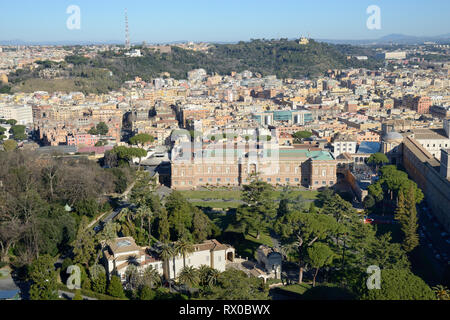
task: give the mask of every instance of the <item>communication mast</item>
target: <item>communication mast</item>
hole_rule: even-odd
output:
[[[129,50],[131,46],[130,43],[130,38],[129,31],[128,18],[127,9],[125,9],[125,33],[126,37],[125,44],[125,49]]]

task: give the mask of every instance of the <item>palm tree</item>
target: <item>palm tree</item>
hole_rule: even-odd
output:
[[[121,222],[121,231],[123,236],[131,236],[135,238],[136,238],[135,232],[135,228],[133,220],[134,220],[134,214],[130,209],[126,208],[125,208],[121,210],[121,211],[118,218],[119,222]]]
[[[146,210],[146,215],[148,226],[148,231],[149,243],[149,247],[151,244],[151,225],[154,214],[153,213],[150,209],[149,207],[147,211]]]
[[[126,270],[125,275],[126,273],[127,284],[130,289],[133,290],[138,286],[140,278],[140,274],[135,264],[129,264]]]
[[[175,250],[176,254],[181,254],[183,257],[183,266],[185,269],[186,265],[186,255],[188,255],[194,252],[195,250],[193,245],[185,238],[181,238],[180,240],[175,243]]]
[[[432,288],[436,294],[437,298],[440,300],[450,300],[450,294],[448,288],[442,285],[438,285]]]
[[[140,205],[136,211],[136,217],[140,219],[140,231],[142,234],[143,230],[144,218],[146,215],[145,210],[146,212],[147,208],[146,205]]]
[[[144,221],[145,217],[147,219],[148,227],[149,247],[151,244],[151,221],[153,217],[153,213],[149,207],[147,205],[143,204],[137,209],[136,214],[140,219],[140,232],[143,233],[144,231]]]
[[[162,243],[160,247],[160,251],[159,254],[160,256],[163,261],[163,269],[164,279],[168,281],[170,277],[169,262],[169,261],[175,254],[174,250],[172,245],[168,243]]]
[[[178,281],[191,287],[197,285],[199,282],[199,278],[198,271],[194,268],[191,266],[187,267],[184,267],[180,272],[178,276]]]
[[[203,287],[210,287],[214,286],[217,282],[220,275],[219,271],[206,265],[201,265],[198,269],[198,271],[200,283]]]
[[[157,286],[161,284],[161,279],[160,275],[156,269],[152,266],[148,266],[150,267],[146,268],[143,274],[143,282],[151,288],[153,289],[155,284]]]

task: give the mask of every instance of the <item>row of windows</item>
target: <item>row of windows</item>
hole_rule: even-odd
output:
[[[205,182],[210,183],[220,183],[224,182],[229,183],[233,182],[237,183],[238,182],[238,178],[232,179],[228,178],[224,179],[220,178],[213,179],[215,178],[210,178],[206,179],[200,178],[199,181],[200,184]],[[266,180],[269,184],[273,181],[279,182],[283,181],[288,183],[291,182],[300,182],[300,178],[292,178],[294,179],[288,178],[283,179],[281,178],[275,178],[275,181],[271,178],[266,178]],[[188,184],[189,185],[193,185],[193,181],[186,181],[188,182],[182,181],[173,181],[174,185],[184,185]],[[250,181],[247,179],[243,179],[244,184],[245,183]],[[302,179],[306,182],[308,181],[308,178],[306,178]]]
[[[449,147],[448,146],[448,144],[445,144],[445,148]],[[427,147],[430,147],[430,144],[427,144]],[[436,144],[433,144],[433,147],[436,147]],[[439,144],[439,147],[442,147],[442,144]],[[421,145],[424,146],[424,144]]]
[[[315,181],[314,183],[315,185],[319,185],[319,181]],[[333,185],[334,183],[334,181],[330,181],[329,184],[329,185]],[[322,181],[322,185],[326,185],[326,181]]]
[[[179,171],[178,169],[174,169],[174,174],[177,175],[179,174],[182,178],[186,175],[186,171],[184,170]],[[225,172],[223,173],[227,174],[234,173],[237,171],[235,170],[230,171],[230,168],[226,168]],[[297,174],[301,172],[301,168],[299,167],[295,167],[293,171]],[[291,172],[291,167],[289,166],[285,166],[284,169],[285,172]],[[214,173],[210,167],[209,167],[207,171],[208,174],[212,174]],[[280,173],[280,167],[276,167],[274,171],[276,172],[274,173]],[[250,172],[255,172],[256,168],[251,168]],[[216,173],[221,173],[221,170],[217,169],[216,168]],[[246,169],[243,170],[246,175],[249,171]],[[198,168],[198,173],[202,172],[201,168]],[[188,169],[188,174],[190,175],[192,171]]]

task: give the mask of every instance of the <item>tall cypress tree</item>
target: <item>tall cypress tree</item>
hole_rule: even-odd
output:
[[[415,194],[413,186],[411,185],[407,192],[403,191],[399,193],[397,210],[396,211],[397,216],[396,218],[400,223],[402,231],[404,235],[402,246],[406,252],[410,252],[419,245],[419,238],[417,233],[418,225],[418,220],[417,215]]]
[[[166,243],[170,241],[170,228],[169,224],[167,211],[164,209],[160,211],[158,225],[159,240]]]
[[[115,275],[114,274],[111,278],[108,288],[108,289],[107,293],[111,296],[118,298],[125,298],[125,293],[124,295],[123,287],[121,281],[119,277]]]

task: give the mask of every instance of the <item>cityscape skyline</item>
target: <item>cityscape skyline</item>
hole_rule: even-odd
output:
[[[109,1],[106,7],[104,0],[93,3],[81,0],[76,2],[70,1],[62,1],[57,4],[50,1],[40,1],[38,5],[33,2],[25,1],[4,4],[0,17],[0,28],[5,31],[0,41],[17,41],[37,43],[63,42],[72,43],[111,43],[124,42],[125,33],[124,9],[128,9],[131,44],[145,41],[149,43],[166,43],[183,41],[206,42],[228,42],[245,41],[254,38],[294,38],[302,35],[317,39],[348,40],[366,40],[377,39],[392,34],[405,34],[413,36],[428,37],[448,34],[450,30],[450,22],[444,17],[450,8],[450,4],[435,0],[424,3],[403,0],[392,3],[385,1],[349,1],[343,4],[326,1],[320,5],[303,1],[284,1],[274,8],[265,1],[256,3],[252,0],[238,5],[237,1],[225,4],[207,2],[200,0],[188,5],[179,1],[172,2],[169,9],[168,4]],[[370,5],[379,5],[381,12],[381,30],[369,30],[365,24],[370,16],[366,11]],[[80,7],[80,29],[68,30],[66,23],[71,14],[66,13],[68,7],[73,5]],[[168,15],[158,15],[157,12],[168,12]],[[327,8],[326,12],[322,12],[323,7]]]
[[[0,228],[0,305],[3,300],[77,300],[131,302],[146,301],[143,310],[160,311],[169,319],[184,316],[216,318],[256,315],[279,319],[281,311],[301,312],[300,304],[315,301],[359,301],[450,300],[450,50],[450,1],[438,0],[345,0],[304,1],[230,0],[158,1],[19,0],[3,4],[0,13]]]

